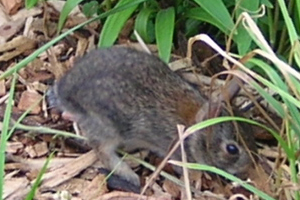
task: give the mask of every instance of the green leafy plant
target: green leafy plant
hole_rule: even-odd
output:
[[[100,3],[99,5],[98,1],[91,1],[89,2],[84,4],[82,8],[82,12],[88,17],[92,17],[94,15],[98,13],[100,7]]]
[[[159,57],[164,61],[167,63],[169,62],[172,45],[173,33],[174,28],[175,12],[173,7],[171,7],[165,10],[160,10],[157,15],[156,18],[155,28],[156,32],[156,40],[159,51]]]
[[[29,9],[35,6],[38,2],[38,0],[26,0],[25,2],[25,6],[28,10]]]
[[[34,199],[35,194],[42,180],[42,177],[45,173],[49,164],[49,163],[53,157],[54,156],[54,152],[53,151],[47,159],[39,173],[31,189],[26,198],[26,200],[30,200]]]
[[[118,36],[119,33],[126,22],[135,10],[137,8],[138,4],[127,9],[109,16],[106,20],[104,24],[103,28],[101,32],[99,41],[98,46],[101,47],[108,47],[112,45]],[[125,0],[117,2],[119,3],[114,7],[118,8],[117,7],[128,4],[129,3],[133,1],[131,0]]]
[[[284,151],[289,162],[291,181],[295,184],[299,184],[299,181],[297,173],[299,169],[296,163],[298,159],[296,152],[299,152],[300,124],[299,118],[300,114],[300,94],[299,90],[300,86],[300,73],[276,55],[259,29],[256,24],[247,13],[242,13],[242,17],[244,21],[244,26],[247,30],[252,42],[256,44],[259,48],[248,54],[248,63],[250,63],[253,69],[263,72],[264,76],[254,72],[228,55],[210,39],[204,35],[196,36],[195,38],[202,40],[212,47],[219,53],[237,66],[246,73],[242,75],[233,71],[228,72],[238,76],[256,89],[268,104],[283,120],[281,127],[280,127],[269,117],[267,113],[263,111],[262,113],[266,120],[273,126],[273,130],[265,127],[277,140],[280,148]],[[287,26],[292,26],[290,27],[286,28],[292,32],[290,35],[290,41],[294,41],[293,45],[299,42],[292,38],[297,35],[295,26],[287,20]],[[276,92],[280,100],[267,92],[262,86]],[[299,191],[294,191],[292,195],[286,198],[292,198],[299,199]],[[298,54],[292,51],[289,54],[294,57],[295,63],[298,63],[297,58]],[[280,174],[279,172],[275,178],[279,182],[281,182]],[[259,58],[250,58],[257,54],[261,57]],[[198,126],[191,127],[191,131]],[[234,56],[241,58],[240,54]],[[297,64],[296,69],[300,66]]]
[[[163,60],[168,61],[171,51],[170,47],[173,47],[176,38],[177,30],[183,31],[186,36],[203,32],[210,34],[214,34],[220,44],[224,43],[224,35],[233,39],[232,45],[227,47],[232,49],[241,55],[243,55],[255,48],[257,44],[253,43],[246,29],[239,22],[239,17],[242,12],[248,12],[252,15],[265,36],[270,41],[271,47],[276,49],[276,53],[283,56],[288,60],[289,58],[288,50],[293,50],[296,62],[299,62],[298,53],[299,48],[296,31],[300,31],[299,20],[299,1],[289,1],[287,7],[283,0],[272,2],[268,0],[258,0],[248,1],[238,0],[234,1],[217,0],[213,1],[205,0],[178,0],[167,3],[163,1],[147,0],[142,1],[136,0],[132,1],[124,0],[114,1],[110,0],[106,0],[101,3],[94,1],[83,3],[83,10],[86,15],[90,17],[96,14],[101,14],[104,12],[128,3],[133,3],[137,6],[126,9],[109,17],[104,21],[104,25],[100,33],[99,47],[112,46],[129,18],[135,18],[135,23],[134,27],[146,43],[158,43],[159,54]],[[68,15],[74,7],[82,3],[82,0],[67,0],[59,18],[58,30],[61,30]],[[32,7],[37,1],[28,1],[28,7]],[[159,17],[168,9],[167,16]],[[161,24],[168,25],[162,32]],[[262,10],[266,10],[261,17],[259,13]],[[167,38],[163,43],[161,45],[162,38]],[[207,29],[207,23],[213,25]],[[293,18],[288,17],[293,13]]]

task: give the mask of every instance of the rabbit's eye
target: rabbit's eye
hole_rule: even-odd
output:
[[[239,149],[238,148],[235,144],[227,144],[226,147],[227,152],[232,155],[235,155],[239,153]]]

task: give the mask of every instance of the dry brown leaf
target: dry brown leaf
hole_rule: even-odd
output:
[[[4,166],[9,170],[13,170],[18,169],[25,171],[31,171],[40,170],[44,165],[46,161],[46,158],[36,159],[24,159],[13,155],[8,157],[15,163],[8,163]],[[75,159],[73,158],[53,158],[49,164],[48,167],[49,170],[55,170],[56,168],[60,168],[61,166],[66,164],[69,163]]]
[[[164,190],[172,196],[172,197],[177,198],[180,196],[180,186],[179,186],[172,181],[171,181],[167,179],[166,179],[163,184],[163,186],[162,186]]]
[[[88,40],[85,38],[80,37],[78,41],[75,55],[77,57],[82,57],[85,53],[88,46]]]
[[[95,200],[100,196],[108,192],[108,190],[106,186],[105,176],[104,174],[100,174],[96,176],[88,185],[84,187],[81,194],[79,195],[84,199]]]
[[[43,182],[41,186],[41,188],[52,188],[72,178],[77,175],[83,170],[92,165],[97,159],[97,157],[94,151],[91,151],[79,157],[66,164],[62,165],[58,168],[52,171],[45,174],[44,174],[43,178]]]
[[[22,0],[1,0],[2,3],[4,7],[6,12],[9,14],[15,14],[20,7],[22,6],[23,2]]]
[[[49,21],[45,22],[46,21],[42,18],[34,18],[30,27],[30,30],[28,31],[34,32],[38,32],[42,33],[51,37],[56,33],[57,29],[57,24],[53,22]]]
[[[17,36],[12,40],[4,44],[0,45],[0,52],[4,52],[3,55],[0,56],[0,61],[7,61],[26,52],[26,51],[35,49],[36,45],[36,41],[32,39],[22,36]]]
[[[37,91],[45,93],[48,89],[48,86],[44,84],[37,81],[32,82],[34,83],[29,84],[29,87],[34,90]],[[41,79],[43,78],[39,77],[37,77]],[[47,77],[49,78],[48,75]]]
[[[4,96],[6,94],[6,90],[5,81],[4,79],[2,80],[0,80],[0,96]]]
[[[163,191],[161,187],[156,183],[155,183],[152,185],[153,195],[150,195],[153,197],[165,199],[170,199],[172,198],[171,194],[168,193]]]
[[[5,180],[4,185],[4,191],[3,198],[6,199],[24,199],[25,195],[29,192],[30,188],[29,182],[26,177],[21,177],[23,178],[12,178]]]
[[[35,16],[41,14],[43,11],[43,9],[37,6],[34,7],[30,9],[24,8],[20,9],[17,13],[11,16],[11,19],[14,21],[20,19],[27,19],[27,18]]]
[[[50,61],[48,62],[44,62],[44,63],[43,67],[53,74],[55,77],[55,79],[59,79],[65,72],[68,68],[69,64],[67,63],[70,61],[62,62],[58,61],[58,57],[61,56],[62,53],[65,49],[66,51],[66,46],[62,44],[59,44],[55,46],[48,49],[49,50],[45,52],[40,55],[40,59],[42,60],[47,59]]]
[[[102,196],[100,196],[96,199],[93,200],[170,200],[170,198],[152,197],[136,194],[132,193],[124,192],[115,191],[115,192],[108,193]]]
[[[35,149],[37,157],[40,157],[46,155],[49,151],[48,146],[47,148],[47,143],[45,142],[38,142],[40,143],[36,143],[33,147]]]
[[[14,154],[16,153],[20,150],[23,149],[24,145],[20,142],[16,141],[18,142],[7,142],[6,150],[4,150],[8,153],[12,153]]]
[[[35,104],[39,101],[41,100],[42,96],[36,92],[34,91],[29,91],[27,90],[22,93],[18,106],[18,109],[22,111],[25,111],[30,107]],[[36,114],[40,113],[41,109],[40,103],[39,105],[35,106],[29,113]]]
[[[66,2],[67,1],[59,0],[51,0],[47,1],[47,3],[59,12],[61,12]],[[70,15],[77,15],[81,14],[83,15],[79,7],[80,6],[75,6],[71,11],[69,14]]]
[[[78,196],[82,194],[82,191],[86,189],[87,187],[91,182],[91,181],[79,178],[73,178],[65,182],[54,188],[51,188],[55,191],[60,192],[65,191],[71,195]]]
[[[10,18],[8,14],[4,12],[4,9],[0,9],[0,26],[10,21]],[[0,43],[1,45],[1,40]]]
[[[28,146],[23,150],[30,156],[28,157],[33,158],[37,157],[37,153],[33,147],[32,145]]]
[[[286,157],[286,155],[284,151],[281,152],[281,154],[279,154],[277,147],[271,148],[266,145],[265,146],[264,148],[259,150],[259,155],[262,155],[269,158],[277,158],[277,159]]]
[[[23,27],[25,22],[25,18],[24,18],[13,21],[10,21],[0,26],[0,44],[3,44],[18,32],[19,32],[22,27]]]
[[[264,192],[271,196],[275,195],[274,194],[271,189],[271,184],[270,182],[271,180],[268,174],[266,174],[266,173],[261,166],[262,165],[257,165],[256,169],[254,169],[249,173],[249,177],[254,186]]]

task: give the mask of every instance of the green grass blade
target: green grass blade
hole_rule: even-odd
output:
[[[58,23],[58,33],[60,32],[67,18],[70,13],[79,3],[83,1],[84,0],[67,0],[63,7],[62,11],[61,11]]]
[[[7,141],[7,136],[9,128],[10,123],[13,100],[15,87],[17,76],[17,74],[15,73],[12,80],[9,93],[8,103],[7,103],[4,115],[2,131],[1,135],[0,150],[0,199],[2,199],[3,195],[4,178],[5,158],[5,153]]]
[[[295,104],[291,102],[290,101],[289,99],[294,97],[290,94],[290,92],[287,85],[286,84],[282,79],[278,72],[276,71],[269,65],[263,61],[258,59],[252,59],[250,62],[255,64],[255,66],[260,67],[269,78],[274,85],[274,91],[282,90],[285,93],[280,93],[280,95],[284,102],[287,109],[291,115],[292,119],[291,118],[292,126],[296,133],[300,134],[300,117],[299,119],[300,114],[297,108],[297,105],[300,106],[299,102]],[[265,95],[265,91],[258,90],[263,97],[269,102],[273,109],[277,111],[277,112],[281,117],[282,118],[286,118],[286,114],[281,105],[279,105],[278,101],[269,95]],[[296,84],[296,81],[293,82]]]
[[[190,169],[193,169],[198,170],[211,172],[219,175],[225,177],[225,178],[238,183],[243,187],[248,190],[257,195],[263,199],[268,200],[275,200],[275,199],[251,185],[246,183],[240,179],[222,170],[215,167],[210,166],[206,165],[202,165],[193,163],[183,163],[179,161],[171,161],[170,163],[180,166],[184,166]]]
[[[196,7],[198,8],[193,8],[187,11],[185,15],[185,17],[207,22],[215,26],[221,30],[224,33],[228,35],[229,35],[231,30],[222,23],[221,23],[212,16],[205,10],[200,7]]]
[[[34,7],[38,2],[38,0],[25,0],[25,5],[26,9],[30,9]]]
[[[274,7],[272,3],[268,0],[261,0],[261,4],[263,4],[267,6],[265,7],[272,8],[273,10]]]
[[[164,62],[168,63],[170,58],[172,45],[174,31],[175,19],[175,11],[173,7],[163,10],[159,11],[156,17],[155,28],[155,30],[156,40],[159,52],[159,56]]]
[[[66,137],[70,137],[79,139],[86,140],[86,138],[82,136],[74,134],[69,132],[58,130],[52,129],[47,127],[37,126],[31,126],[20,124],[15,124],[17,130],[18,129],[28,131],[37,132],[45,134],[52,134]]]
[[[30,191],[26,197],[26,200],[30,200],[34,199],[35,194],[42,180],[42,176],[44,175],[46,171],[50,161],[53,157],[54,156],[54,152],[53,151],[47,159],[41,170],[38,175]]]
[[[262,88],[259,84],[255,83],[252,84],[252,85],[256,90],[275,110],[280,117],[284,117],[285,116],[285,112],[281,104],[282,103],[280,103],[271,95]],[[275,85],[274,87],[276,87]]]
[[[146,7],[141,10],[137,16],[135,22],[135,29],[146,43],[150,43],[154,41],[155,40],[154,31],[154,25],[152,21],[152,16],[155,11],[156,10]]]
[[[288,31],[291,47],[296,46],[294,47],[296,48],[294,53],[293,54],[296,62],[299,68],[300,66],[300,59],[299,54],[295,53],[300,51],[300,49],[299,45],[297,45],[295,46],[296,42],[297,41],[299,41],[299,37],[296,30],[292,20],[289,14],[284,0],[278,0],[278,3],[282,14],[285,22],[285,25]]]
[[[272,83],[266,79],[263,78],[259,76],[255,77],[262,83],[268,87],[272,90],[277,92],[280,95],[286,97],[287,100],[292,103],[298,108],[300,108],[300,100],[297,99],[290,95],[289,94],[289,93],[283,90]],[[260,87],[262,89],[258,84],[254,85],[253,85],[256,89]],[[283,112],[278,113],[282,116],[283,114]]]
[[[300,84],[299,80],[295,79],[297,78],[291,77],[291,81],[295,88],[298,93],[300,94]]]
[[[229,31],[233,30],[234,26],[234,23],[227,9],[222,0],[212,0],[214,1],[208,0],[193,0],[199,5],[220,24],[223,24]]]
[[[296,18],[295,16],[296,20],[295,19],[296,22],[294,23],[298,23],[298,27],[297,25],[296,27],[299,33],[299,27],[300,29],[299,25],[300,17],[300,1],[298,0],[297,0],[295,1],[296,5],[294,11],[295,9]]]
[[[112,15],[107,18],[104,24],[103,28],[101,32],[100,39],[98,45],[98,47],[108,47],[112,45],[114,45],[113,44],[117,38],[122,28],[125,24],[128,19],[136,9],[138,5],[138,3],[137,3],[133,6],[129,7],[126,9],[122,11]],[[120,6],[135,2],[141,2],[138,0],[139,1],[127,0],[121,0],[123,1],[119,1],[115,7],[116,8],[120,7]]]

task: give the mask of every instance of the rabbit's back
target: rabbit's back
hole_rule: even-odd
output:
[[[78,61],[76,65],[69,73],[60,80],[56,88],[62,105],[68,110],[78,110],[84,113],[90,111],[104,115],[104,114],[117,121],[128,121],[135,116],[144,113],[151,112],[161,116],[172,118],[172,113],[174,118],[181,119],[181,123],[185,122],[190,124],[195,123],[192,119],[194,118],[198,108],[200,108],[204,100],[200,93],[184,81],[177,75],[170,70],[167,65],[157,58],[146,53],[127,48],[116,47],[107,49],[94,50]],[[190,119],[191,122],[185,119]]]

